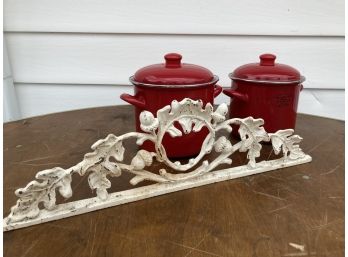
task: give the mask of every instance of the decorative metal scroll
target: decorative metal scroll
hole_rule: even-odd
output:
[[[142,199],[212,183],[304,163],[311,161],[311,157],[303,153],[298,144],[302,139],[299,135],[293,135],[293,129],[280,130],[275,133],[267,133],[263,127],[264,121],[250,117],[242,119],[238,118],[226,119],[228,108],[226,104],[220,104],[214,112],[212,104],[208,104],[204,107],[202,101],[196,101],[187,98],[179,102],[174,100],[170,105],[164,107],[157,112],[157,118],[147,111],[143,111],[140,115],[141,128],[145,133],[132,132],[119,136],[111,134],[92,145],[93,152],[86,154],[81,162],[69,168],[65,169],[58,167],[41,171],[36,174],[36,180],[29,182],[26,187],[18,189],[14,192],[18,197],[17,203],[11,208],[11,212],[4,220],[4,230],[6,231],[50,221]],[[173,162],[167,157],[165,149],[162,144],[162,140],[165,134],[169,133],[171,137],[180,137],[184,133],[199,132],[203,127],[207,127],[209,132],[202,145],[201,150],[197,157],[190,159],[185,165],[178,161]],[[57,192],[65,198],[72,197],[71,180],[74,173],[84,176],[88,176],[89,187],[96,192],[97,197],[56,205],[56,196]],[[107,190],[112,186],[108,177],[119,177],[124,171],[136,175],[129,181],[133,186],[145,180],[156,182],[155,184],[109,194]],[[124,140],[136,137],[136,144],[141,145],[147,140],[152,141],[155,145],[156,152],[149,152],[143,149],[138,151],[129,164],[123,163],[125,149],[123,145]],[[275,154],[283,153],[281,158],[275,160],[256,162],[262,148],[261,141],[271,141]],[[236,151],[247,152],[248,164],[221,170],[214,170],[221,164],[232,164],[231,155]],[[217,132],[223,130],[232,132],[232,125],[238,125],[238,130],[241,140],[234,144],[224,136],[217,137]],[[170,169],[161,169],[156,173],[148,171],[147,168],[152,165],[154,158],[159,162],[163,163]],[[210,161],[202,159],[213,150],[218,154],[214,160]],[[177,122],[181,125],[182,131],[173,125]],[[173,174],[171,170],[181,171]]]

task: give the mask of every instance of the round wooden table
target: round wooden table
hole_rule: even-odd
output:
[[[252,257],[293,256],[344,256],[344,122],[335,120],[306,115],[298,115],[296,133],[304,138],[301,146],[305,153],[309,154],[314,158],[311,163],[173,193],[64,219],[4,233],[4,256],[12,257],[83,256],[167,256],[248,256]],[[33,179],[37,171],[56,166],[67,168],[79,162],[90,149],[91,144],[110,133],[118,135],[134,130],[134,115],[133,108],[129,106],[115,106],[80,110],[37,117],[4,124],[4,215],[8,215],[10,208],[16,201],[14,190],[24,186]],[[73,176],[73,194],[72,200],[95,196],[88,185],[86,177]],[[130,176],[123,175],[118,178],[113,178],[111,191],[124,190],[132,187],[129,183]],[[234,159],[234,165],[244,164],[245,155],[237,153]],[[270,146],[265,146],[266,150],[259,159],[267,159],[272,155]],[[129,145],[130,152],[136,153],[136,147]]]

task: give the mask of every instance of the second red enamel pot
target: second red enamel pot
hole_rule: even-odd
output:
[[[194,100],[202,100],[204,106],[208,103],[214,104],[214,97],[218,96],[223,89],[216,84],[219,78],[209,70],[203,67],[197,65],[184,63],[180,62],[182,58],[181,54],[171,53],[164,56],[165,63],[156,64],[144,67],[137,71],[130,79],[131,82],[134,86],[134,96],[127,94],[122,94],[121,99],[135,106],[136,131],[141,132],[139,118],[140,113],[144,110],[150,111],[155,117],[158,110],[171,103],[174,100],[180,101],[185,98],[190,98]],[[167,132],[163,139],[163,145],[166,151],[167,156],[173,158],[189,157],[197,155],[200,151],[203,142],[209,131],[204,127],[201,131],[184,134],[180,137],[172,138]],[[141,146],[146,150],[154,152],[154,143],[147,141]],[[176,123],[176,127],[182,131],[182,128]]]
[[[250,116],[254,118],[262,118],[265,122],[264,127],[268,133],[273,133],[281,129],[295,128],[297,109],[300,91],[303,89],[303,83],[305,79],[298,70],[290,66],[283,64],[275,63],[276,56],[272,54],[264,54],[260,56],[260,62],[247,64],[239,67],[229,74],[232,81],[231,89],[224,90],[225,94],[231,97],[230,110],[230,118],[244,118]],[[235,136],[238,131],[234,130]]]

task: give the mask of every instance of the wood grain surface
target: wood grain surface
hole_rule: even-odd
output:
[[[42,257],[53,256],[191,256],[248,256],[252,257],[295,256],[344,256],[344,123],[340,121],[299,114],[296,132],[304,138],[302,149],[313,157],[313,163],[205,186],[144,200],[74,217],[4,233],[4,256]],[[8,215],[10,207],[15,204],[14,190],[25,185],[34,178],[37,171],[56,166],[68,167],[80,161],[85,153],[89,151],[92,143],[110,133],[117,135],[134,130],[134,114],[131,106],[116,106],[81,110],[54,114],[4,124],[4,215]],[[73,176],[73,200],[93,195],[85,177]],[[125,174],[118,178],[113,178],[111,191],[121,190],[131,188],[129,184],[130,175]],[[270,146],[265,145],[260,159],[274,158]],[[245,164],[245,154],[237,154],[233,157],[234,165]],[[127,157],[132,157],[137,150],[133,142],[129,142]]]

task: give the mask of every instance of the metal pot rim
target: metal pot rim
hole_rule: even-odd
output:
[[[299,80],[287,81],[263,80],[257,80],[247,79],[235,77],[233,76],[233,72],[229,74],[229,78],[234,81],[241,81],[257,83],[264,84],[283,84],[281,85],[288,84],[300,84],[304,82],[306,78],[305,77],[301,75],[301,76]]]
[[[213,80],[209,82],[198,84],[180,85],[172,85],[154,84],[150,84],[138,82],[134,80],[134,76],[130,76],[129,80],[133,85],[137,86],[154,87],[173,88],[184,88],[201,87],[211,85],[217,83],[217,82],[219,79],[219,77],[215,75],[214,74]]]

